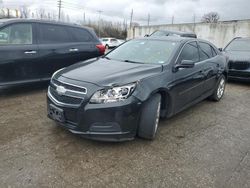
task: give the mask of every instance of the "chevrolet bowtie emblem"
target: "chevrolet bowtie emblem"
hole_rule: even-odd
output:
[[[62,86],[57,86],[56,90],[59,95],[62,95],[66,93],[66,89]]]

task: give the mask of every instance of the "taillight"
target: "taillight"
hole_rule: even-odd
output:
[[[96,45],[96,46],[102,56],[103,55],[105,54],[105,46],[101,44],[100,44]]]

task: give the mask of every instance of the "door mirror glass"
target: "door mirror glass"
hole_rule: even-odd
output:
[[[218,48],[218,50],[222,52],[224,50],[222,48]]]
[[[184,68],[193,68],[195,64],[195,62],[191,60],[182,60],[180,65]]]
[[[174,69],[175,69],[176,72],[179,68],[193,68],[195,66],[195,62],[191,60],[182,60],[180,64],[175,65]]]

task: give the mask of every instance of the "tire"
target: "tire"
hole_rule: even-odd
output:
[[[214,101],[220,101],[222,98],[224,94],[225,90],[226,83],[226,79],[224,75],[220,75],[222,76],[220,77],[215,89],[214,92],[209,98],[210,99]]]
[[[109,45],[106,45],[105,48],[106,49],[108,50],[109,49]]]
[[[142,109],[139,125],[138,130],[138,136],[145,139],[153,140],[155,137],[158,127],[160,116],[161,99],[161,95],[160,94],[156,94],[150,98],[144,105]]]

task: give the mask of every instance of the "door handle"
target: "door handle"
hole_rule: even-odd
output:
[[[26,51],[23,53],[28,54],[36,54],[38,52],[36,51],[30,50],[32,51]]]
[[[78,52],[80,50],[76,48],[72,48],[68,50],[70,51],[68,52]]]

